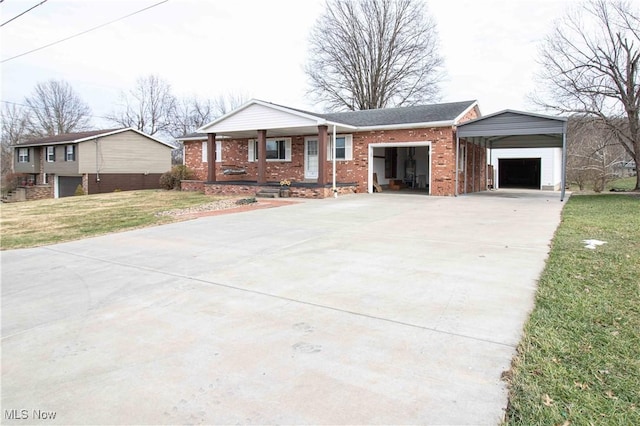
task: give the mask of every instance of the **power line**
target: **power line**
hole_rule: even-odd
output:
[[[155,7],[160,5],[169,1],[170,0],[164,0],[157,3],[134,12],[116,19],[92,28],[62,39],[51,43],[23,53],[0,61],[0,63],[4,63],[9,61],[26,55],[35,52],[71,39],[106,26],[119,21],[137,14]]]
[[[33,106],[21,103],[3,100],[0,100],[0,102],[13,105],[19,106],[30,109],[35,109],[43,111],[47,110],[44,108],[40,108]],[[88,115],[91,117],[105,119],[110,120],[113,118],[103,116],[99,116],[91,114]]]
[[[43,0],[43,1],[28,9],[16,16],[1,24],[0,23],[0,27],[1,27],[7,24],[25,14],[48,1],[49,0]]]

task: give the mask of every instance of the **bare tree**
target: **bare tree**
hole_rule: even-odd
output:
[[[25,110],[16,105],[5,104],[0,112],[1,132],[1,162],[0,164],[2,188],[5,189],[8,183],[7,178],[13,169],[12,165],[13,157],[13,146],[22,140],[26,133],[27,115]]]
[[[171,92],[171,85],[157,75],[149,75],[137,79],[135,87],[126,93],[121,93],[122,109],[107,116],[109,120],[124,127],[132,127],[150,135],[158,133],[171,133],[173,114],[175,109],[176,99]]]
[[[571,117],[568,122],[567,153],[567,175],[569,182],[577,184],[582,191],[588,184],[592,185],[593,190],[597,192],[603,191],[607,182],[618,176],[621,166],[629,156],[602,120],[591,117]]]
[[[330,110],[359,110],[411,105],[437,100],[442,76],[440,71],[443,61],[438,52],[438,37],[435,21],[428,15],[425,3],[421,0],[327,0],[324,14],[319,17],[310,35],[309,59],[305,69],[310,81],[309,94],[325,104]]]
[[[60,80],[50,80],[43,83],[38,83],[30,97],[24,99],[29,108],[26,124],[26,133],[30,136],[50,136],[78,131],[87,129],[90,124],[91,111],[88,105],[81,100],[68,82]]]
[[[241,106],[249,100],[249,96],[244,93],[240,92],[232,92],[234,91],[219,95],[213,100],[213,115],[212,119],[222,116]]]
[[[238,92],[230,92],[225,95],[220,95],[212,100],[208,99],[201,99],[195,96],[184,98],[176,101],[172,114],[172,123],[171,134],[175,137],[182,136],[193,132],[204,125],[240,106],[245,103],[248,99],[246,95]],[[182,145],[172,152],[174,163],[180,163],[182,159]]]
[[[555,25],[555,29],[546,39],[541,50],[541,61],[542,71],[540,75],[545,91],[534,99],[540,105],[564,113],[570,113],[599,118],[614,138],[636,162],[636,190],[640,190],[640,121],[640,13],[627,2],[621,1],[593,0],[582,5],[580,9],[567,15]]]

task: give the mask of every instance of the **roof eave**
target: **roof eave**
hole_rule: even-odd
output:
[[[447,120],[443,121],[424,122],[418,123],[405,123],[385,125],[362,126],[355,128],[359,131],[378,130],[408,129],[415,128],[423,128],[446,127],[451,127],[455,124],[453,120]]]

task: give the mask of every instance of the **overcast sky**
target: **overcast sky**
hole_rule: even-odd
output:
[[[54,78],[68,81],[92,109],[97,127],[109,125],[98,118],[116,109],[120,92],[132,87],[137,77],[153,73],[159,75],[170,83],[176,96],[197,95],[204,98],[231,92],[239,92],[251,97],[313,111],[318,109],[305,97],[306,79],[303,69],[307,56],[307,40],[310,29],[323,9],[325,0],[170,0],[165,3],[97,30],[33,53],[2,63],[2,100],[21,103],[37,83]],[[442,86],[442,101],[478,100],[482,113],[487,114],[504,109],[536,110],[526,99],[535,88],[533,76],[537,68],[536,59],[539,43],[551,29],[554,20],[562,16],[576,2],[572,0],[434,0],[428,2],[429,12],[437,21],[447,77]],[[3,60],[102,24],[159,2],[154,0],[49,0],[42,5],[0,28],[1,58]],[[0,18],[3,23],[42,0],[6,0],[0,4]]]

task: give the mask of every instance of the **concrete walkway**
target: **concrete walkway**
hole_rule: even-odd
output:
[[[499,377],[509,366],[534,297],[536,285],[563,207],[557,193],[503,191],[449,198],[381,193],[311,201],[277,208],[211,217],[34,249],[2,252],[2,423],[40,424],[39,411],[57,413],[47,424],[498,424],[507,402],[507,389]],[[7,419],[7,410],[27,415],[28,421]]]

